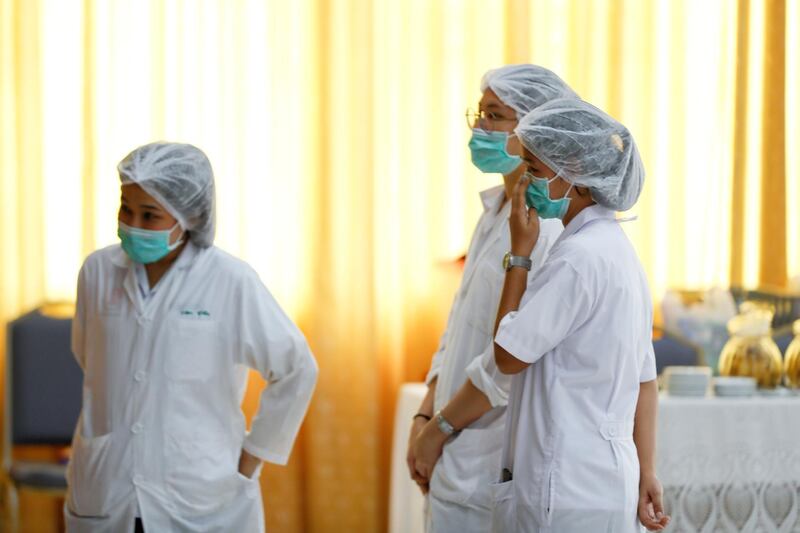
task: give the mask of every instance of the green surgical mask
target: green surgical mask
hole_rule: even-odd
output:
[[[118,235],[121,240],[121,247],[134,262],[145,264],[157,262],[183,243],[183,238],[178,239],[174,244],[169,244],[170,234],[181,225],[177,224],[168,230],[155,231],[131,227],[119,221],[118,230]]]
[[[473,164],[484,173],[498,173],[506,175],[514,171],[522,162],[521,157],[508,154],[506,147],[509,137],[514,134],[498,131],[486,131],[479,128],[474,128],[469,144]]]
[[[536,209],[540,218],[545,219],[556,218],[562,220],[568,209],[571,199],[567,196],[573,187],[572,183],[562,199],[552,199],[549,190],[549,184],[560,177],[557,175],[551,179],[542,178],[536,177],[528,171],[523,175],[531,180],[526,192],[526,202],[528,207]]]

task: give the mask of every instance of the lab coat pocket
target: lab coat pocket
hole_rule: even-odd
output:
[[[515,525],[514,492],[514,480],[505,482],[493,483],[490,486],[492,510],[492,533],[501,533],[516,531]]]
[[[255,477],[248,477],[243,474],[242,473],[237,471],[236,476],[242,481],[246,483],[252,483],[256,482],[255,475],[253,476]]]
[[[182,319],[175,319],[173,323],[175,331],[173,344],[168,352],[165,371],[168,377],[174,380],[185,381],[200,381],[209,379],[214,375],[221,355],[219,348],[219,330],[217,322],[210,320]]]
[[[110,468],[114,465],[109,465],[109,456],[111,445],[111,433],[91,438],[83,438],[78,431],[73,441],[72,456],[67,468],[67,477],[69,484],[67,499],[67,507],[76,518],[99,518],[104,516],[108,513],[109,485]]]
[[[258,494],[259,486],[259,480],[261,467],[260,465],[251,478],[244,475],[237,470],[236,474],[237,478],[243,484],[245,493],[248,497],[253,498]]]
[[[63,511],[66,533],[113,533],[112,524],[112,520],[105,517],[87,517],[75,515],[66,504]]]
[[[555,473],[552,469],[548,474],[546,487],[543,493],[543,515],[545,518],[545,523],[550,524],[555,511],[554,507],[555,499]]]
[[[240,493],[244,481],[235,468],[239,450],[222,434],[207,424],[195,424],[195,426],[175,426],[173,432],[166,435],[166,451],[169,461],[165,474],[166,483],[181,513],[188,515],[201,515],[215,512],[224,507]]]

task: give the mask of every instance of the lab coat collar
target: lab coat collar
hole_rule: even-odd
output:
[[[121,245],[117,245],[110,254],[110,259],[113,264],[118,267],[123,268],[128,268],[132,265],[132,261],[122,248]]]
[[[116,254],[112,254],[112,260],[118,265],[127,269],[123,282],[123,287],[134,306],[138,314],[143,316],[149,311],[150,315],[155,308],[153,301],[157,294],[155,294],[146,303],[143,299],[138,288],[138,280],[134,263],[124,252],[121,248],[115,251],[121,252],[125,257],[121,258]],[[176,274],[173,270],[183,271],[190,267],[195,261],[199,253],[199,249],[190,240],[184,248],[176,260],[165,275],[165,278],[173,278]],[[178,285],[171,283],[170,294],[178,289]]]
[[[504,197],[505,191],[505,185],[499,185],[494,187],[484,190],[479,193],[485,211],[498,208],[500,203]]]
[[[565,227],[557,242],[559,242],[578,232],[586,225],[596,220],[603,219],[616,220],[616,211],[597,204],[595,204],[585,208],[576,215]]]
[[[190,267],[193,263],[200,249],[190,240],[189,240],[183,250],[178,257],[172,267],[182,270]]]

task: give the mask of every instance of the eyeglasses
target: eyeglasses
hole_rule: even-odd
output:
[[[493,130],[492,125],[507,122],[516,122],[517,118],[509,118],[503,117],[494,112],[476,111],[474,109],[468,108],[465,114],[467,125],[471,129],[476,127],[485,131]]]

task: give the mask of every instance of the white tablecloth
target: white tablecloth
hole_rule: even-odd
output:
[[[666,508],[673,521],[668,531],[709,533],[719,531],[778,532],[783,533],[800,532],[798,517],[800,493],[800,398],[686,398],[662,397],[659,406],[657,466],[659,476],[665,489]]]
[[[389,533],[422,533],[424,529],[423,511],[424,507],[424,498],[416,484],[411,480],[405,459],[410,428],[413,416],[417,411],[427,391],[427,386],[423,383],[407,383],[402,385],[399,392],[394,426],[391,463],[390,500]]]
[[[727,399],[710,397],[689,399],[664,396],[660,399],[657,462],[658,474],[665,489],[665,504],[673,522],[667,530],[674,533],[695,532],[709,533],[742,531],[759,532],[800,533],[800,397]],[[410,480],[404,461],[411,418],[418,408],[426,392],[424,384],[406,384],[400,389],[393,442],[390,502],[390,533],[415,533],[423,531],[423,498],[415,484]]]

